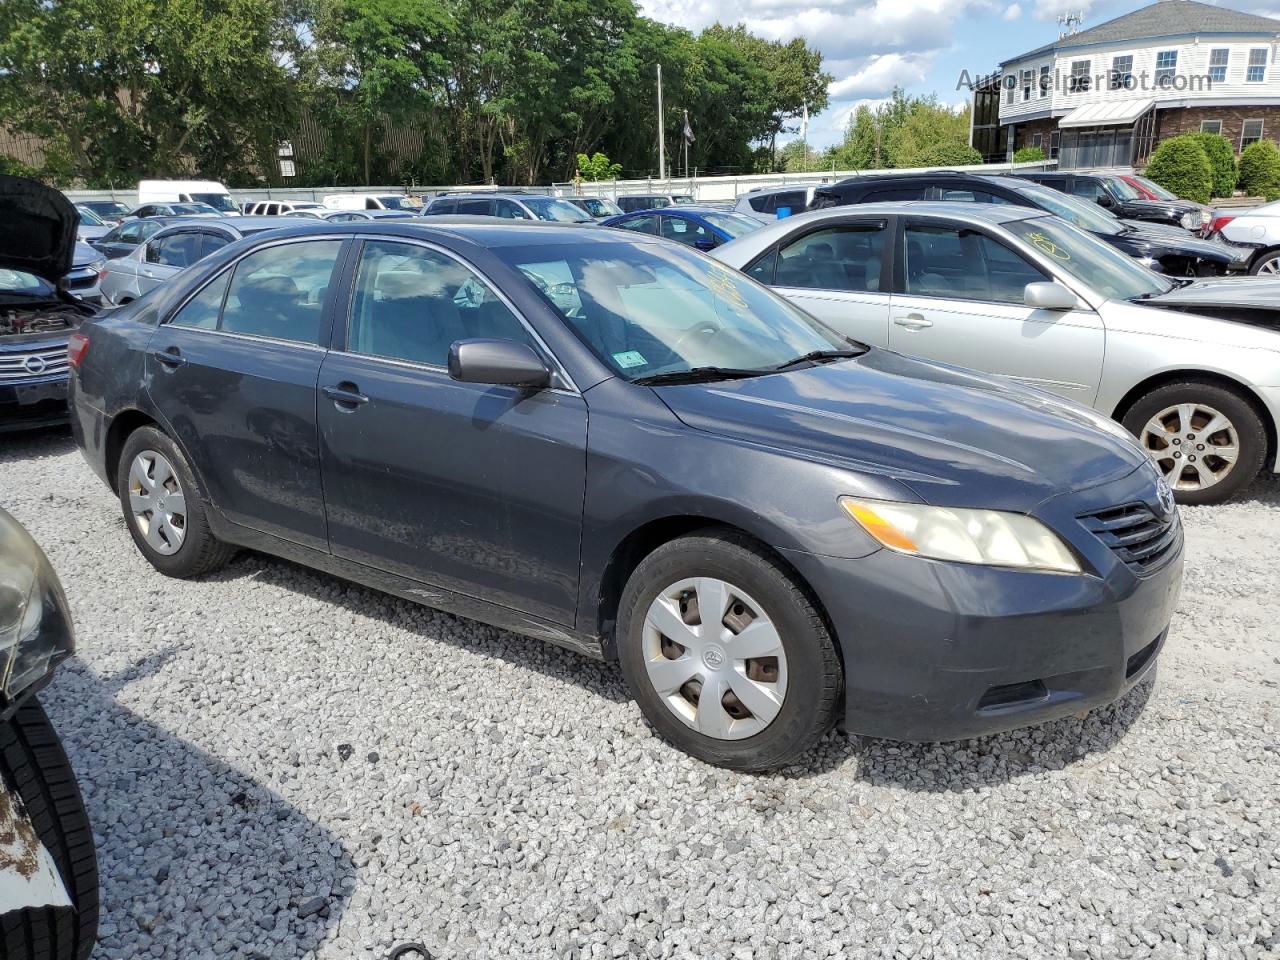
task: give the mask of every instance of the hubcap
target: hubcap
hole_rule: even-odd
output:
[[[1257,269],[1257,274],[1268,274],[1272,275],[1280,273],[1280,258],[1274,258],[1266,261],[1259,265]]]
[[[786,656],[778,632],[761,605],[736,586],[715,578],[692,578],[675,583],[660,592],[649,607],[644,627],[643,644],[647,677],[669,710],[689,727],[704,735],[725,740],[745,739],[762,731],[775,719],[785,699],[787,680]]]
[[[184,542],[186,527],[185,498],[172,464],[159,452],[144,449],[135,459],[130,468],[128,486],[130,508],[135,525],[147,543],[160,554],[171,555],[177,552]]]
[[[1239,453],[1239,441],[1236,430],[1230,420],[1217,410],[1204,404],[1184,403],[1164,409],[1149,420],[1142,430],[1139,441],[1160,468],[1171,488],[1176,491],[1204,490],[1221,482],[1234,469]]]

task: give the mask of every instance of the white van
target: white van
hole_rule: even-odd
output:
[[[413,213],[420,212],[422,208],[420,198],[397,194],[344,193],[323,197],[323,203],[326,208],[346,210],[376,210],[380,209],[403,210]]]
[[[138,186],[138,202],[140,206],[149,203],[183,203],[200,202],[210,205],[225,215],[237,215],[241,212],[225,185],[215,181],[177,180],[142,180]]]

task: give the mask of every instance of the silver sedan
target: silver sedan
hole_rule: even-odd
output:
[[[1157,274],[1069,223],[1038,210],[994,204],[913,202],[832,208],[785,219],[719,247],[712,255],[769,285],[847,337],[905,353],[1007,376],[1093,408],[1111,429],[1122,423],[1159,465],[1181,503],[1216,503],[1231,497],[1265,467],[1280,471],[1274,440],[1280,418],[1280,333],[1257,320],[1255,278],[1184,281]],[[1214,317],[1192,313],[1214,301]]]

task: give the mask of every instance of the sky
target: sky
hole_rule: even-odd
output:
[[[849,117],[860,104],[877,105],[898,85],[913,94],[936,93],[942,102],[959,105],[969,99],[968,91],[955,89],[963,70],[975,77],[992,71],[999,63],[1058,38],[1060,13],[1084,11],[1083,30],[1147,5],[1147,0],[911,0],[639,0],[644,12],[650,17],[697,31],[713,23],[743,23],[756,34],[771,39],[788,40],[798,35],[824,54],[825,69],[833,76],[828,109],[811,118],[808,140],[817,149],[839,141]],[[1237,0],[1223,4],[1237,10],[1280,17],[1280,0]]]

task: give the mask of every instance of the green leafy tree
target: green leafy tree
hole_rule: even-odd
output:
[[[1213,168],[1202,146],[1192,136],[1184,135],[1163,141],[1153,154],[1145,171],[1145,175],[1178,196],[1201,203],[1207,203],[1211,197],[1213,182]]]
[[[1247,195],[1268,197],[1273,193],[1280,191],[1280,151],[1274,142],[1263,140],[1252,144],[1243,151],[1240,161],[1239,174],[1239,185]]]
[[[618,178],[622,170],[621,164],[611,162],[607,156],[597,151],[592,157],[584,153],[577,154],[577,170],[583,179],[589,181],[597,181],[614,180]]]
[[[955,112],[937,102],[935,98],[915,99],[907,114],[888,134],[888,153],[893,167],[903,168],[982,163],[980,154],[968,144],[969,121],[968,108]]]
[[[868,106],[863,105],[858,107],[846,128],[843,142],[830,150],[826,159],[836,170],[847,170],[877,169],[884,166],[884,155],[880,129],[876,116]]]
[[[1013,159],[1014,163],[1025,163],[1040,162],[1046,159],[1045,153],[1041,147],[1032,146],[1028,146],[1020,149],[1015,152]]]
[[[1212,196],[1217,197],[1230,197],[1234,192],[1237,181],[1238,173],[1235,155],[1231,142],[1219,134],[1207,133],[1194,133],[1189,135],[1201,146],[1209,160],[1213,171]]]

